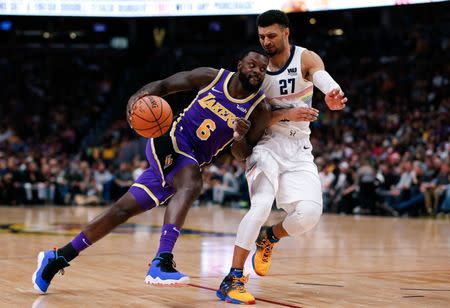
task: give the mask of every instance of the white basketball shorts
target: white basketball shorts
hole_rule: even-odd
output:
[[[252,154],[247,160],[247,169],[246,173],[247,179],[249,185],[250,195],[252,195],[252,186],[255,179],[262,173],[266,175],[274,187],[276,193],[275,197],[278,207],[282,208],[287,204],[304,200],[309,200],[322,204],[322,195],[320,179],[318,173],[317,167],[314,162],[314,158],[312,154],[312,145],[309,138],[297,138],[273,133],[270,135],[265,135],[261,140],[254,148]]]

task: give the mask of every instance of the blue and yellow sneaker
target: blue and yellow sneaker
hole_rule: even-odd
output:
[[[57,272],[61,272],[61,274],[64,274],[64,268],[70,265],[63,256],[58,256],[57,250],[56,248],[52,249],[54,250],[42,251],[38,254],[37,264],[37,268],[32,277],[32,281],[35,289],[42,294],[46,293],[51,281]]]
[[[157,286],[182,286],[186,285],[190,282],[190,278],[186,275],[179,272],[175,269],[176,265],[173,259],[173,253],[164,253],[164,252],[157,255],[152,261],[146,277],[145,279],[145,283]]]
[[[249,275],[239,277],[232,273],[229,273],[223,280],[219,288],[216,292],[216,296],[220,299],[229,303],[240,304],[255,304],[255,298],[251,293],[247,291],[244,284],[248,281]]]
[[[252,257],[252,262],[253,268],[256,274],[260,276],[265,276],[269,270],[272,262],[272,254],[273,248],[276,242],[270,241],[267,234],[267,227],[263,227],[260,232],[258,237],[256,241],[256,245],[257,247],[255,252]]]

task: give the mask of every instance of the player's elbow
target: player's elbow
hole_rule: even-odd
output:
[[[156,88],[158,89],[159,95],[160,96],[164,96],[168,94],[169,94],[170,83],[166,78],[165,80],[161,80],[156,82]]]

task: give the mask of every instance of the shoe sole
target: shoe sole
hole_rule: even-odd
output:
[[[35,272],[33,273],[32,280],[34,289],[40,293],[41,294],[45,294],[46,292],[47,291],[42,291],[38,285],[37,285],[35,281],[36,281],[37,272],[38,272],[41,266],[43,260],[45,256],[45,254],[42,250],[38,255],[37,260],[37,268]]]
[[[160,287],[185,287],[189,285],[190,279],[189,277],[182,277],[181,279],[177,280],[169,279],[167,280],[163,280],[158,277],[156,278],[150,277],[152,276],[147,276],[145,279],[145,283],[153,286]]]
[[[219,299],[228,303],[236,304],[249,305],[253,305],[256,303],[255,300],[246,302],[235,299],[232,298],[223,293],[219,290],[217,290],[216,293],[216,295]]]

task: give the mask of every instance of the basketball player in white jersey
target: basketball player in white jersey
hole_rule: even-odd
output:
[[[300,235],[312,229],[318,222],[322,213],[322,192],[317,168],[312,153],[312,147],[309,137],[310,133],[309,122],[303,121],[297,122],[292,114],[304,107],[311,107],[314,86],[324,93],[327,106],[332,110],[340,110],[344,108],[347,100],[340,87],[325,70],[323,62],[317,54],[302,47],[289,45],[289,21],[286,14],[277,10],[270,10],[258,16],[257,23],[260,43],[270,58],[263,86],[267,97],[272,105],[273,113],[272,123],[247,160],[247,176],[251,200],[251,207],[240,223],[235,244],[232,266],[229,274],[225,277],[216,294],[221,299],[229,302],[241,304],[254,304],[256,299],[246,290],[244,283],[249,279],[243,276],[244,264],[255,241],[257,248],[252,258],[253,268],[257,274],[263,276],[267,274],[271,264],[273,247],[283,237]],[[278,207],[283,209],[288,213],[284,220],[270,227],[261,227],[269,216],[274,199]],[[233,154],[239,157],[239,151],[235,144]],[[244,148],[245,142],[238,143]]]

